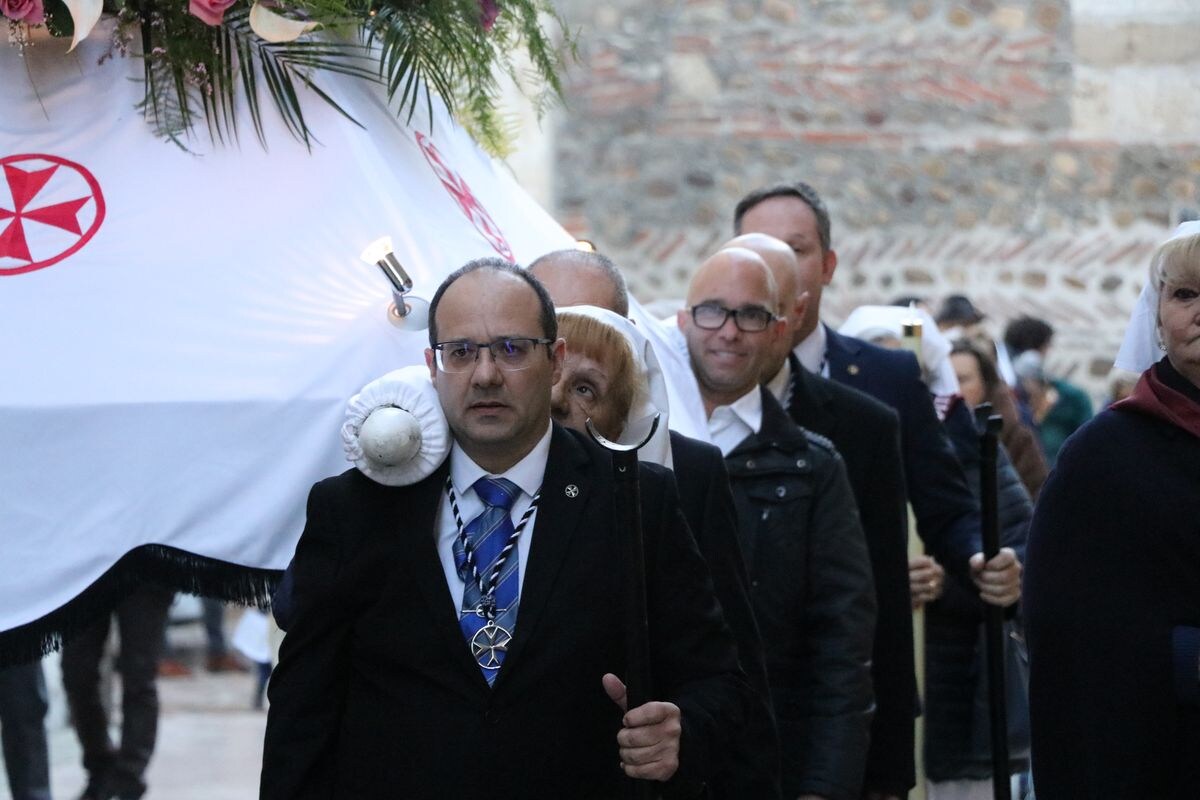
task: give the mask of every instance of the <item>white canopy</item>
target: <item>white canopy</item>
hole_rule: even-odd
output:
[[[302,527],[306,491],[315,480],[347,469],[338,435],[346,400],[371,379],[403,365],[421,363],[427,332],[401,332],[385,319],[391,289],[379,272],[358,259],[365,245],[390,234],[398,256],[426,300],[446,274],[474,257],[502,255],[522,263],[573,240],[438,107],[431,121],[419,106],[411,127],[397,120],[376,86],[323,74],[318,83],[366,128],[358,128],[313,95],[303,107],[319,143],[309,151],[289,135],[268,103],[263,105],[268,152],[260,146],[243,108],[239,142],[213,147],[203,129],[180,146],[159,139],[135,108],[142,96],[142,61],[118,56],[98,64],[109,43],[97,33],[68,56],[63,42],[0,50],[0,316],[0,631],[24,627],[0,638],[0,647],[44,648],[71,625],[71,605],[87,588],[96,598],[146,574],[127,565],[172,562],[202,591],[246,598],[260,594],[242,568],[284,568]],[[222,571],[232,582],[223,591],[202,578]]]

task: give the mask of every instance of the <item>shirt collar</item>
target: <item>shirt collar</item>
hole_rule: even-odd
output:
[[[506,478],[514,483],[527,495],[532,497],[538,490],[542,484],[548,459],[553,425],[548,422],[546,432],[527,455],[503,473],[495,475],[486,471],[472,460],[455,440],[450,455],[450,476],[456,492],[461,497],[469,490],[473,490],[474,483],[485,476]]]
[[[726,408],[739,420],[746,425],[756,434],[760,429],[762,422],[762,399],[760,387],[756,385],[744,395],[736,400],[732,404],[714,409],[714,413],[721,408]]]
[[[813,332],[796,346],[793,351],[802,366],[810,372],[818,374],[822,372],[827,350],[827,336],[824,324],[818,323]]]
[[[780,369],[774,377],[766,383],[767,389],[786,407],[788,404],[786,399],[789,391],[792,375],[790,359],[785,359]]]

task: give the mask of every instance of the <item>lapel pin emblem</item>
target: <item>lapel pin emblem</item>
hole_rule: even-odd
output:
[[[857,375],[859,372],[859,368],[856,364],[852,364],[847,367],[848,373],[852,375]]]
[[[575,498],[579,495],[580,491],[578,486],[574,484],[570,484],[565,487],[565,495],[569,498]]]

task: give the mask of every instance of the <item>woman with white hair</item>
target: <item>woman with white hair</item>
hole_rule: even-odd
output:
[[[1034,785],[1039,798],[1196,798],[1200,785],[1200,223],[1186,223],[1152,256],[1149,290],[1127,333],[1127,355],[1154,329],[1163,357],[1144,371],[1132,395],[1095,417],[1068,440],[1040,497],[1029,536],[1025,604],[1031,667],[1030,691]]]

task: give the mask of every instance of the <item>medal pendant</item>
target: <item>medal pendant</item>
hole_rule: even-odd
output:
[[[473,656],[481,668],[489,670],[498,670],[501,666],[503,656],[507,651],[512,638],[510,631],[503,627],[496,624],[494,620],[490,620],[470,639],[470,647]]]

